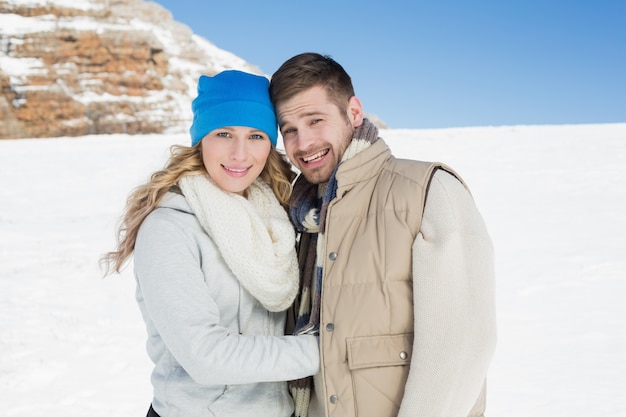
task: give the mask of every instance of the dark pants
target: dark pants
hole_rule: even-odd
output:
[[[151,404],[146,417],[160,417],[154,410],[152,407],[152,405]]]

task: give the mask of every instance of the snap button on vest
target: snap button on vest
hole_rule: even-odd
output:
[[[407,352],[403,351],[401,353],[400,351],[399,357],[400,355],[400,359],[405,360],[409,357],[408,356]]]
[[[334,330],[334,324],[332,323],[328,323],[326,326],[326,330],[330,332]]]
[[[338,396],[336,395],[331,395],[329,398],[330,403],[335,404],[338,402]]]
[[[329,255],[329,259],[331,260],[335,260],[337,257],[337,253],[335,252],[331,252]]]

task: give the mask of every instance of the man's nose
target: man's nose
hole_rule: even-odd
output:
[[[297,137],[297,146],[299,150],[306,150],[310,148],[314,141],[314,136],[310,129],[299,129]]]

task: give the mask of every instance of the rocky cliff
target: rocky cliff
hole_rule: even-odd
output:
[[[52,137],[115,133],[161,133],[186,131],[191,123],[190,102],[196,92],[196,82],[199,74],[213,74],[224,69],[233,68],[261,73],[259,69],[230,53],[193,34],[189,28],[173,20],[171,13],[155,3],[139,0],[84,0],[72,2],[54,0],[40,1],[0,0],[0,139]]]

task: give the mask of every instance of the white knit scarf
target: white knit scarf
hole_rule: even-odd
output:
[[[224,192],[206,175],[186,175],[178,183],[185,197],[206,233],[213,239],[229,267],[244,288],[268,310],[274,312],[286,310],[292,303],[298,291],[299,274],[295,248],[295,232],[285,211],[278,201],[269,185],[260,179],[255,180],[247,189],[247,198],[234,193]]]

